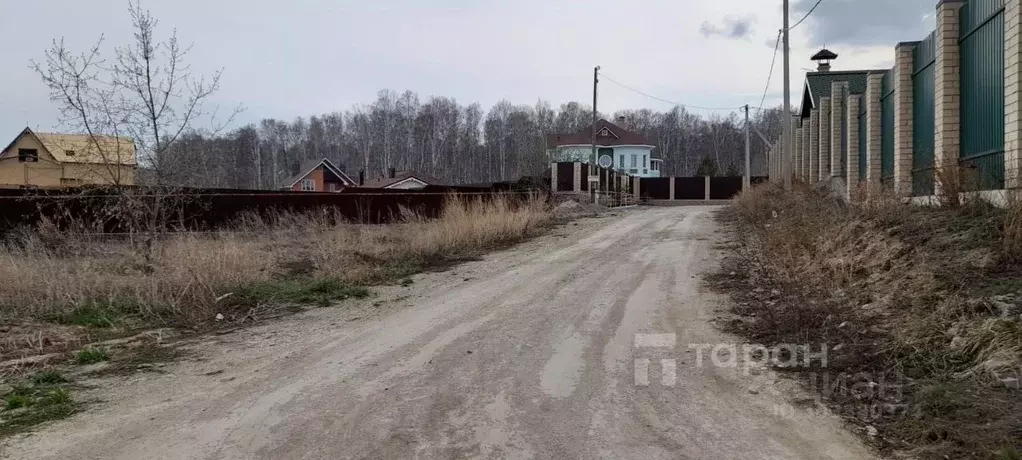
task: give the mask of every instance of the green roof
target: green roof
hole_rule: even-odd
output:
[[[803,92],[801,117],[809,117],[809,109],[817,108],[820,98],[831,96],[831,84],[835,82],[848,82],[850,94],[865,94],[868,74],[884,72],[888,70],[857,70],[855,71],[842,71],[810,72],[806,74],[805,88]]]

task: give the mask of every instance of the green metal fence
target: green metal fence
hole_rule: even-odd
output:
[[[882,111],[882,132],[881,167],[881,183],[885,185],[889,185],[893,184],[894,171],[894,148],[895,144],[894,133],[894,102],[895,104],[893,77],[894,77],[894,70],[892,69],[884,73],[882,81],[882,95],[881,99]]]
[[[868,122],[866,108],[866,97],[860,95],[860,113],[858,114],[859,126],[859,139],[858,152],[859,175],[858,180],[863,183],[867,177],[868,160],[866,155],[867,143],[867,124]]]
[[[934,194],[934,146],[935,124],[935,87],[934,75],[935,53],[935,33],[932,33],[913,50],[913,151],[912,192],[914,196],[926,196]]]
[[[968,0],[960,11],[961,116],[961,143],[960,160],[967,172],[967,185],[974,185],[981,190],[999,189],[1004,187],[1004,13],[1004,0]]]

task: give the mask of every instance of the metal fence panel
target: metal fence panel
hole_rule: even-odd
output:
[[[1004,184],[1004,14],[1004,0],[970,0],[961,8],[960,21],[961,38],[960,43],[961,89],[961,146],[960,157],[970,176],[965,179],[982,190],[1003,188]]]
[[[882,114],[881,184],[889,184],[893,180],[894,172],[893,168],[894,164],[894,147],[895,143],[894,134],[894,102],[895,104],[893,77],[894,72],[893,69],[884,73],[882,87],[882,99],[881,97]]]
[[[935,33],[932,33],[914,49],[913,96],[913,163],[912,180],[914,196],[927,196],[934,194],[934,146],[935,124],[935,85],[934,75],[935,53]]]

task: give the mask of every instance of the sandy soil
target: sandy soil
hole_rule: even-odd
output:
[[[85,396],[100,401],[74,417],[9,441],[3,454],[18,459],[204,459],[434,458],[871,459],[869,451],[831,415],[789,407],[790,383],[768,371],[712,366],[704,355],[700,367],[690,344],[738,343],[738,339],[720,333],[709,324],[723,300],[704,289],[700,276],[717,268],[721,238],[712,217],[713,207],[637,208],[565,226],[554,233],[442,273],[420,274],[411,286],[386,288],[377,299],[314,311],[187,345],[191,357],[166,366],[167,373],[144,373],[104,380]],[[673,348],[650,348],[636,345],[669,345],[665,337],[643,337],[636,334],[676,334]],[[676,380],[666,379],[662,359],[675,359]]]

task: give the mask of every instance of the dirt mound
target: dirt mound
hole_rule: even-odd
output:
[[[581,203],[573,199],[569,199],[558,204],[553,211],[557,217],[570,217],[591,216],[598,215],[606,211],[608,208],[601,205],[590,203]]]

